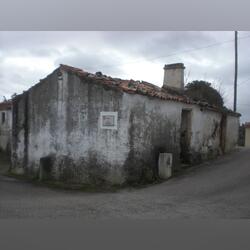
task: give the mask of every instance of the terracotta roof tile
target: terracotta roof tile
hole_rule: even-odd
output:
[[[9,100],[7,101],[1,102],[0,105],[0,110],[10,110],[12,106],[12,102]]]
[[[113,78],[108,76],[92,74],[78,68],[73,67],[66,65],[60,65],[61,69],[65,70],[65,71],[73,73],[81,77],[91,78],[96,80],[98,83],[110,86],[117,87],[120,89],[125,92],[132,93],[136,93],[153,97],[155,97],[166,100],[170,100],[188,103],[195,103],[195,102],[183,94],[172,94],[170,93],[166,90],[150,83],[143,81],[128,80],[124,80],[117,78]]]
[[[226,112],[236,116],[240,116],[240,114],[226,108],[221,109],[217,107],[201,101],[195,101],[182,93],[181,91],[174,90],[170,88],[169,89],[161,88],[153,84],[144,81],[126,80],[121,79],[117,78],[113,78],[109,76],[103,75],[100,71],[95,74],[87,72],[81,69],[66,65],[62,64],[59,66],[62,70],[78,75],[79,77],[92,79],[96,82],[108,86],[117,88],[125,92],[132,94],[137,94],[146,95],[151,97],[155,97],[163,100],[167,100],[181,102],[189,104],[195,104],[208,109],[219,112]]]
[[[250,128],[250,122],[247,122],[244,124],[245,128]]]

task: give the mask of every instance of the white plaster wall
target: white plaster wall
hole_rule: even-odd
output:
[[[55,177],[59,179],[63,171],[62,167],[71,169],[82,183],[87,180],[90,169],[98,165],[98,172],[105,173],[106,180],[115,183],[122,183],[126,180],[124,165],[129,164],[134,168],[149,164],[153,164],[155,151],[162,147],[166,152],[174,154],[174,161],[178,160],[180,151],[180,139],[181,113],[183,108],[192,108],[192,126],[191,147],[192,153],[200,153],[206,158],[210,151],[217,152],[220,147],[220,128],[221,114],[207,110],[201,111],[199,106],[182,104],[178,102],[166,101],[141,95],[124,93],[120,91],[110,89],[94,83],[86,83],[76,76],[70,76],[64,71],[60,81],[55,74],[50,75],[48,80],[29,93],[29,123],[28,156],[29,167],[38,171],[41,158],[50,155],[54,155],[56,160],[55,169]],[[117,130],[102,129],[100,125],[100,114],[104,111],[118,112],[118,119]],[[24,151],[23,130],[19,134],[20,139],[16,154],[21,158]],[[235,119],[229,119],[228,132],[235,128]],[[216,123],[218,128],[213,136]],[[68,163],[63,162],[68,159]]]
[[[47,84],[46,88],[42,91],[38,86],[38,89],[30,91],[29,104],[29,137],[28,158],[29,164],[35,171],[39,171],[40,163],[40,159],[49,155],[63,155],[68,154],[66,150],[67,146],[65,129],[66,117],[66,112],[67,82],[67,74],[63,73],[63,80],[58,80],[56,74],[49,75],[49,82],[42,83],[43,87]],[[43,103],[43,97],[47,93],[45,92],[56,92],[46,100],[44,100],[47,103]],[[41,91],[41,100],[37,100],[36,95]],[[52,124],[52,120],[54,120],[54,124]]]
[[[129,141],[130,153],[131,154],[127,156],[135,159],[130,159],[130,164],[135,167],[133,169],[147,167],[147,169],[153,168],[152,171],[157,171],[157,158],[161,152],[173,153],[174,165],[175,169],[179,167],[180,141],[180,134],[181,116],[182,104],[177,102],[167,101],[140,95],[123,94],[123,105],[126,110],[126,120],[130,122],[126,124],[128,131],[126,135]]]
[[[122,110],[112,108],[114,100],[107,105],[99,100],[91,102],[94,109],[99,110],[94,117],[95,121],[90,125],[88,120],[93,119],[88,108],[89,102],[88,98],[93,98],[99,93],[93,92],[92,94],[88,93],[87,84],[82,83],[79,78],[75,78],[73,82],[68,82],[68,75],[64,71],[62,80],[51,83],[58,86],[57,100],[51,101],[48,107],[44,106],[45,109],[50,109],[56,121],[56,125],[51,125],[51,117],[43,112],[43,118],[47,121],[41,121],[41,113],[37,110],[41,104],[33,95],[31,90],[29,101],[29,106],[35,109],[30,108],[30,115],[33,119],[29,126],[29,165],[38,171],[40,162],[40,158],[50,155],[54,155],[58,162],[54,167],[55,177],[59,179],[60,173],[60,158],[65,157],[72,160],[71,165],[81,165],[83,160],[91,162],[91,157],[98,157],[98,164],[103,165],[104,170],[106,167],[112,168],[105,177],[115,183],[120,183],[124,181],[124,176],[122,170],[122,165],[126,159],[128,149],[127,146],[127,134],[128,122],[127,117],[124,117]],[[100,122],[100,111],[118,111],[118,130],[113,130],[101,129]],[[70,83],[73,87],[73,92],[69,93],[68,88]],[[87,176],[78,176],[83,182]],[[71,122],[73,122],[70,128],[66,125]],[[72,113],[67,109],[72,106]],[[85,96],[81,96],[81,88]],[[109,91],[111,99],[112,97],[112,91]],[[54,132],[52,133],[52,126]],[[105,104],[106,107],[102,107]]]
[[[123,112],[123,104],[120,110],[114,107],[117,101],[116,97],[113,96],[112,91],[104,91],[104,93],[98,93],[103,91],[101,86],[99,86],[96,92],[85,94],[83,99],[80,95],[78,100],[79,88],[85,93],[88,93],[87,84],[81,82],[79,78],[75,78],[73,82],[68,82],[68,84],[73,84],[74,88],[72,94],[76,97],[71,96],[69,97],[75,100],[70,103],[65,102],[65,105],[71,105],[75,111],[75,114],[67,114],[66,107],[64,107],[62,113],[65,113],[64,124],[66,124],[66,119],[74,119],[75,124],[73,129],[69,131],[67,129],[64,125],[61,128],[61,135],[59,143],[62,147],[57,153],[59,155],[66,155],[72,159],[76,165],[84,158],[90,165],[92,160],[97,160],[99,165],[102,165],[104,169],[108,166],[110,168],[106,177],[108,181],[115,183],[122,183],[124,180],[124,175],[122,166],[128,154],[127,131],[129,126],[126,112]],[[107,111],[118,112],[118,119],[117,130],[102,129],[100,122],[100,115],[102,111]],[[94,116],[91,112],[88,108],[89,103],[96,112]],[[65,85],[64,90],[67,90],[67,79],[65,78]],[[94,97],[100,94],[100,99]],[[102,98],[106,100],[104,102],[100,100]],[[94,118],[93,122],[88,122]],[[99,159],[91,159],[96,157]],[[81,176],[84,180],[85,176]],[[95,99],[92,101],[89,99]]]
[[[228,152],[235,148],[236,147],[238,143],[239,133],[239,128],[240,124],[239,117],[233,116],[228,115],[227,117],[226,134],[226,144],[225,151]]]
[[[0,111],[0,117],[2,117],[2,114],[4,111],[5,115],[5,121],[3,124],[0,120],[0,149],[4,151],[8,150],[8,147],[10,147],[11,141],[11,136],[12,118],[12,111],[10,110],[4,110]]]
[[[209,155],[207,154],[217,154],[220,149],[220,127],[221,117],[222,117],[220,113],[207,110],[202,110],[197,106],[192,106],[192,121],[191,144],[191,151],[202,154],[202,157],[206,159]]]
[[[87,84],[81,82],[79,78],[75,77],[72,82],[68,82],[68,76],[64,72],[63,80],[52,84],[58,84],[58,99],[49,106],[57,119],[57,124],[56,135],[51,135],[51,129],[50,118],[45,122],[39,123],[39,112],[35,109],[31,111],[30,116],[35,116],[36,124],[30,123],[29,146],[29,161],[31,166],[38,169],[41,156],[42,157],[53,154],[59,159],[63,156],[73,160],[72,165],[81,165],[82,160],[89,162],[97,160],[99,165],[107,172],[106,176],[107,180],[116,183],[121,183],[125,181],[124,166],[128,158],[131,147],[129,140],[129,132],[131,125],[130,117],[132,110],[135,114],[133,124],[137,133],[133,143],[139,159],[147,158],[144,156],[151,153],[152,146],[157,146],[160,137],[167,135],[169,139],[164,141],[164,145],[166,148],[171,144],[176,152],[179,153],[179,134],[182,103],[169,102],[145,96],[122,93],[117,96],[113,90],[105,91],[102,86],[98,86],[91,94]],[[100,112],[107,111],[118,112],[118,119],[117,130],[102,129],[100,125]],[[37,99],[32,98],[32,91],[29,100],[30,107],[35,107]],[[60,163],[55,171],[56,178],[59,178]],[[171,122],[171,127],[163,121]],[[83,181],[87,176],[79,176]],[[73,122],[69,126],[66,124]],[[73,109],[68,110],[69,107]]]
[[[168,87],[172,87],[180,89],[183,89],[184,87],[184,69],[180,68],[175,68],[177,69],[165,69],[164,72],[164,80],[163,84]]]
[[[43,128],[42,126],[37,134],[32,131],[32,127],[31,126],[31,131],[29,135],[30,140],[29,141],[28,158],[29,156],[29,165],[32,165],[33,168],[38,170],[40,162],[40,158],[56,152],[54,148],[55,147],[50,146],[53,139],[51,134],[50,133],[50,122],[46,120],[46,124]]]
[[[250,128],[245,128],[245,147],[250,147]]]
[[[135,122],[139,128],[138,141],[144,142],[137,147],[148,145],[151,141],[146,139],[150,139],[150,137],[144,137],[148,131],[151,133],[155,133],[161,135],[165,133],[171,135],[172,141],[166,142],[166,144],[171,143],[177,145],[179,148],[179,141],[180,137],[178,135],[180,131],[181,117],[181,113],[183,105],[182,103],[167,101],[140,95],[133,95],[125,93],[123,97],[123,103],[124,108],[127,112],[127,116],[126,118],[128,121],[131,114],[135,107],[139,108],[134,112],[137,112]],[[170,125],[166,131],[162,131],[158,130],[157,124],[161,122],[169,122],[172,126]],[[128,128],[131,124],[128,124]]]

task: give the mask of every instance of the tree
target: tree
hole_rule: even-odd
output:
[[[201,101],[206,102],[211,105],[217,106],[222,108],[224,104],[224,101],[222,96],[219,91],[212,87],[212,84],[208,82],[201,80],[196,80],[187,84],[185,88],[185,94],[189,97],[196,101]]]

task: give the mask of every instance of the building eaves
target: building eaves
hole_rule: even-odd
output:
[[[131,94],[137,94],[144,95],[157,98],[164,100],[180,102],[187,104],[194,104],[209,110],[222,113],[227,113],[233,116],[240,116],[240,114],[226,108],[222,109],[204,102],[200,101],[195,101],[187,96],[183,93],[179,91],[163,88],[161,88],[153,84],[144,81],[126,80],[118,78],[114,78],[109,76],[103,75],[100,71],[95,74],[87,72],[79,68],[72,67],[67,65],[61,64],[59,68],[65,71],[76,75],[87,80],[90,80],[100,84],[119,89],[124,92]]]

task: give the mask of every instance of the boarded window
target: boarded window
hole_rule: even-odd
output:
[[[101,112],[100,118],[101,126],[102,129],[117,129],[117,112]]]

